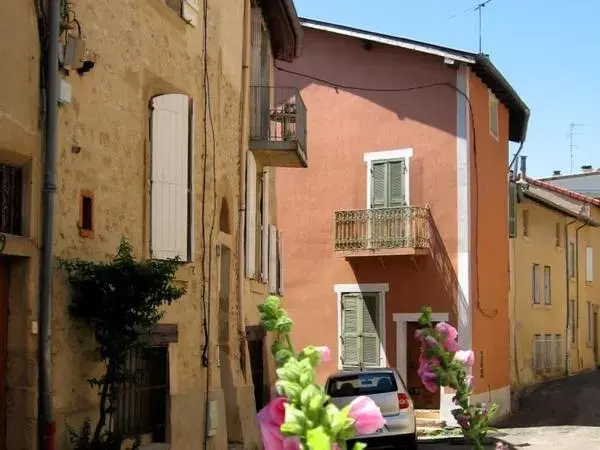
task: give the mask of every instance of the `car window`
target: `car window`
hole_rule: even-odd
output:
[[[331,397],[342,397],[370,395],[392,392],[397,392],[397,386],[396,381],[392,373],[364,373],[337,377],[330,380],[327,387],[328,393]]]

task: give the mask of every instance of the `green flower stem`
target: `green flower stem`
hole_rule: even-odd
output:
[[[292,353],[292,355],[296,356],[294,351],[293,348],[293,347],[289,333],[286,333],[285,336],[285,340],[287,344],[288,348]]]

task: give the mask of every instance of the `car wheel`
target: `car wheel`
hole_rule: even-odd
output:
[[[418,441],[416,433],[409,438],[409,439],[404,442],[406,442],[405,447],[401,447],[401,448],[405,448],[408,450],[417,450],[418,448]]]

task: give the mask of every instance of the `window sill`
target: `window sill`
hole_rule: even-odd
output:
[[[532,306],[535,309],[552,309],[553,304],[545,304],[537,303],[533,303]]]

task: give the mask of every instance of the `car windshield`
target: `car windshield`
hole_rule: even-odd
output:
[[[334,398],[338,397],[363,396],[392,392],[397,392],[397,386],[395,378],[392,373],[360,373],[362,374],[347,375],[336,377],[329,380],[328,387],[328,395]]]

